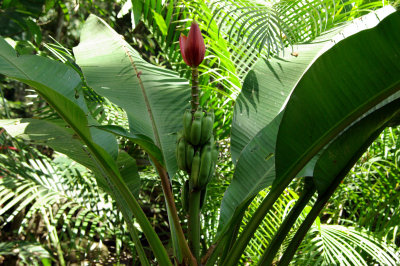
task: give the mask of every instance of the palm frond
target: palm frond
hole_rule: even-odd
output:
[[[66,157],[59,155],[55,162],[41,155],[32,148],[26,147],[17,154],[9,155],[0,154],[0,166],[7,171],[0,181],[0,200],[2,207],[0,211],[1,220],[0,227],[4,228],[15,219],[17,215],[23,211],[24,215],[19,228],[19,235],[28,236],[36,225],[35,219],[40,216],[45,223],[53,248],[56,249],[61,239],[70,247],[66,250],[77,250],[86,254],[90,251],[90,246],[94,243],[101,242],[108,238],[114,237],[116,215],[121,215],[116,211],[115,204],[109,196],[100,190],[96,184],[95,180],[85,168],[75,163]],[[119,231],[125,232],[127,230],[119,227]],[[57,230],[55,235],[51,235],[53,230]]]
[[[51,259],[53,259],[51,254],[43,246],[36,242],[14,241],[8,242],[0,242],[0,255],[5,256],[18,256],[19,260],[22,265],[33,265],[37,266],[42,265],[51,265]],[[39,263],[42,262],[43,264]]]
[[[232,59],[237,69],[237,74],[241,81],[260,55],[268,57],[273,54],[279,54],[286,46],[313,40],[323,32],[328,30],[343,22],[351,20],[372,10],[380,7],[388,3],[378,1],[366,3],[360,0],[348,1],[319,0],[307,1],[302,0],[290,1],[286,0],[278,1],[253,1],[249,0],[229,1],[207,1],[213,13],[213,19],[219,27],[218,33],[223,38],[228,40],[230,51],[233,56]]]
[[[376,263],[383,265],[398,265],[399,261],[399,250],[393,246],[382,242],[372,234],[362,230],[356,230],[355,228],[346,226],[321,224],[319,228],[314,225],[311,229],[292,262],[293,265],[301,264],[346,265],[369,265]]]
[[[292,262],[293,265],[369,265],[374,262],[384,265],[397,265],[399,262],[399,254],[400,250],[392,243],[381,241],[378,235],[367,231],[361,227],[358,229],[350,226],[338,225],[332,225],[321,223],[320,218],[317,218],[298,250],[295,257]],[[298,198],[297,194],[291,190],[287,190],[279,199],[272,209],[265,218],[247,247],[241,260],[243,264],[247,263],[256,264],[263,254],[262,253],[266,248],[282,222]],[[307,206],[297,220],[281,247],[276,258],[278,260],[285,250],[300,224],[305,218],[311,207]],[[264,189],[255,198],[249,206],[243,219],[243,224],[246,224],[258,207],[267,193]],[[316,199],[311,200],[310,205]]]
[[[269,243],[278,229],[280,225],[298,198],[298,196],[292,189],[287,189],[279,198],[269,213],[265,217],[249,243],[241,260],[243,264],[248,263],[257,263],[263,254],[262,252],[265,251]],[[251,218],[269,191],[269,189],[264,189],[258,193],[249,206],[244,216],[241,228],[241,231]],[[304,215],[298,219],[297,224],[293,227],[298,227],[302,219],[304,219]]]

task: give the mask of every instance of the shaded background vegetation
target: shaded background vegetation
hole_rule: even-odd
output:
[[[191,1],[94,1],[20,1],[2,1],[0,12],[0,35],[7,38],[19,54],[36,54],[58,60],[77,68],[71,49],[78,44],[80,29],[88,14],[96,14],[105,20],[131,44],[147,62],[178,71],[183,78],[190,75],[180,56],[177,40],[181,33],[186,33],[192,19],[197,19],[204,33],[207,46],[206,62],[200,67],[200,83],[203,93],[201,104],[216,110],[216,137],[221,148],[217,177],[209,186],[206,204],[203,209],[202,226],[205,237],[201,244],[207,248],[212,242],[217,227],[219,206],[224,192],[232,177],[233,164],[230,160],[229,141],[233,104],[240,91],[245,75],[261,55],[267,57],[280,51],[279,45],[273,43],[274,50],[265,42],[262,33],[255,30],[263,20],[256,16],[265,12],[264,6],[250,1],[237,1],[226,4],[216,1],[195,2]],[[0,263],[48,264],[54,262],[64,265],[72,262],[91,261],[121,263],[130,265],[139,263],[125,224],[112,199],[97,187],[90,171],[63,155],[55,152],[43,143],[36,144],[33,139],[14,139],[0,128],[0,256]],[[327,205],[297,253],[293,263],[302,264],[306,261],[318,264],[341,262],[340,251],[344,248],[349,250],[348,260],[354,261],[358,254],[370,263],[378,260],[360,243],[370,241],[387,254],[396,254],[400,245],[399,225],[400,221],[400,147],[399,128],[388,128],[376,140],[356,165]],[[147,157],[141,149],[128,141],[120,140],[120,148],[136,159],[141,175],[140,202],[164,243],[172,253],[166,212],[161,187]],[[0,118],[53,118],[58,116],[35,92],[25,85],[0,76],[1,85]],[[282,36],[282,46],[309,41],[341,22],[348,21],[382,5],[382,1],[350,1],[341,3],[343,10],[333,19],[319,22],[318,27],[304,25],[305,34],[295,27],[289,36]],[[299,193],[299,182],[295,181],[280,202],[265,220],[243,256],[243,264],[256,262],[274,231]],[[89,88],[85,88],[84,95],[91,112],[100,123],[126,125],[127,119],[123,111],[95,93]],[[183,179],[179,174],[172,180],[176,199],[178,200]],[[267,191],[262,191],[251,204],[245,217],[254,211]],[[289,3],[282,0],[277,7]],[[309,3],[319,5],[322,0]],[[303,20],[301,13],[296,19]],[[325,15],[331,16],[328,9]],[[142,237],[144,246],[148,245]]]

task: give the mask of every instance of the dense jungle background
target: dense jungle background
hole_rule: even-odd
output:
[[[207,49],[205,61],[200,67],[200,86],[203,92],[200,104],[214,109],[216,115],[214,130],[220,151],[215,177],[209,186],[201,220],[204,237],[201,244],[205,251],[213,241],[218,224],[220,203],[226,189],[232,180],[234,165],[230,156],[230,139],[233,109],[247,73],[254,67],[259,57],[267,59],[282,52],[281,48],[311,41],[333,27],[386,5],[399,7],[400,1],[346,0],[339,1],[313,0],[252,1],[248,0],[220,1],[102,0],[2,0],[0,4],[0,34],[20,55],[33,54],[57,60],[74,68],[81,74],[71,49],[79,44],[80,31],[89,14],[95,14],[104,20],[117,32],[149,63],[178,72],[181,77],[189,78],[190,74],[181,57],[178,40],[181,33],[186,34],[193,19],[197,20],[202,30]],[[47,140],[34,135],[20,135],[16,137],[1,126],[6,119],[32,118],[53,119],[59,116],[39,94],[27,85],[0,75],[0,172],[0,265],[141,265],[131,237],[114,200],[96,184],[96,180],[90,170],[47,145]],[[358,265],[394,265],[400,254],[400,127],[387,127],[372,144],[352,169],[314,223],[292,261],[293,265],[321,265],[325,264]],[[164,197],[156,174],[147,155],[139,146],[125,139],[119,138],[119,148],[135,159],[140,175],[140,185],[134,184],[137,188],[137,198],[171,256],[173,252]],[[300,181],[295,179],[260,226],[241,259],[241,265],[252,265],[260,259],[262,251],[300,193]],[[266,43],[261,27],[267,18],[258,15],[267,7],[277,8],[289,2],[303,11],[292,14],[293,20],[302,21],[302,17],[311,16],[315,21],[307,30],[287,41],[286,36],[281,36],[282,43]],[[129,122],[124,111],[86,86],[82,92],[91,114],[102,125],[117,124],[123,126]],[[251,203],[244,216],[243,227],[269,191],[264,188]],[[179,173],[172,180],[175,198],[179,200],[184,176]],[[140,239],[149,258],[152,254],[147,242],[139,229]],[[63,138],[62,134],[49,125],[48,132],[55,138]],[[318,10],[328,2],[335,2],[334,9]],[[179,212],[181,220],[185,220],[185,213]],[[45,125],[37,124],[37,131]],[[181,202],[177,201],[177,206],[181,211]]]

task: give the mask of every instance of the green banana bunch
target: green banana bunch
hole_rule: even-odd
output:
[[[194,147],[188,142],[186,140],[183,136],[181,132],[178,132],[178,137],[176,149],[176,156],[179,170],[180,169],[186,171],[190,173],[192,166],[192,162],[194,155],[194,151],[195,153]]]
[[[207,113],[203,111],[200,107],[192,116],[191,112],[188,108],[185,112],[183,118],[184,131],[184,135],[187,141],[193,145],[196,146],[200,145],[201,146],[208,142],[212,134],[213,127],[214,121],[214,112],[212,111]]]
[[[216,161],[218,156],[218,152],[215,146],[213,134],[214,115],[214,111],[205,112],[200,108],[193,114],[188,108],[183,115],[183,131],[178,133],[178,138],[176,150],[176,155],[179,169],[183,170],[190,174],[190,187],[196,189],[204,189],[210,181],[214,173]]]
[[[193,159],[192,164],[191,174],[190,176],[191,186],[196,189],[204,189],[211,180],[214,173],[217,160],[218,156],[218,151],[213,142],[209,142],[202,148],[201,152],[197,151]]]

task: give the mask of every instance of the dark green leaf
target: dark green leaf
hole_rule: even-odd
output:
[[[242,91],[235,104],[234,115],[232,124],[231,149],[233,161],[237,161],[242,150],[257,133],[274,119],[283,107],[288,96],[295,86],[300,78],[307,69],[319,55],[333,45],[331,39],[339,32],[340,28],[325,33],[321,36],[311,43],[298,45],[295,48],[296,56],[292,55],[293,48],[284,49],[284,57],[274,57],[269,60],[262,58],[259,59],[253,69],[249,71],[244,81]]]
[[[387,124],[395,115],[400,113],[400,100],[399,99],[389,103],[358,121],[347,129],[325,149],[315,166],[313,178],[320,196],[322,196],[334,181],[335,178],[343,178],[343,175],[339,176],[340,173],[344,174],[342,169],[348,166],[348,162],[352,160],[354,164],[376,137],[384,128]]]
[[[228,224],[229,220],[245,210],[247,205],[243,203],[249,202],[249,200],[253,197],[261,190],[271,185],[275,178],[275,143],[280,121],[281,121],[282,115],[278,115],[270,124],[259,131],[256,135],[243,150],[239,159],[236,165],[234,176],[232,181],[225,193],[221,205],[219,228],[219,232]]]
[[[177,167],[175,155],[176,133],[183,128],[182,119],[184,111],[189,105],[190,89],[187,81],[180,78],[175,72],[157,67],[146,62],[140,57],[138,53],[102,20],[92,14],[86,22],[82,31],[80,44],[74,50],[77,62],[82,69],[87,82],[97,93],[105,97],[125,110],[129,118],[131,133],[142,134],[152,139],[162,152],[165,163],[170,176],[175,174]]]
[[[276,182],[283,182],[288,183],[304,166],[317,153],[349,125],[380,102],[400,89],[400,59],[400,32],[397,30],[400,24],[400,12],[395,12],[383,20],[374,28],[360,32],[341,41],[316,60],[297,85],[286,107],[279,131],[276,147]],[[375,24],[377,20],[376,14],[371,14],[358,24],[354,23],[354,28],[352,33],[357,31],[367,23]]]
[[[117,161],[118,168],[125,183],[133,195],[137,198],[139,194],[140,188],[140,178],[137,167],[135,159],[130,156],[125,152],[121,150],[118,156]]]

